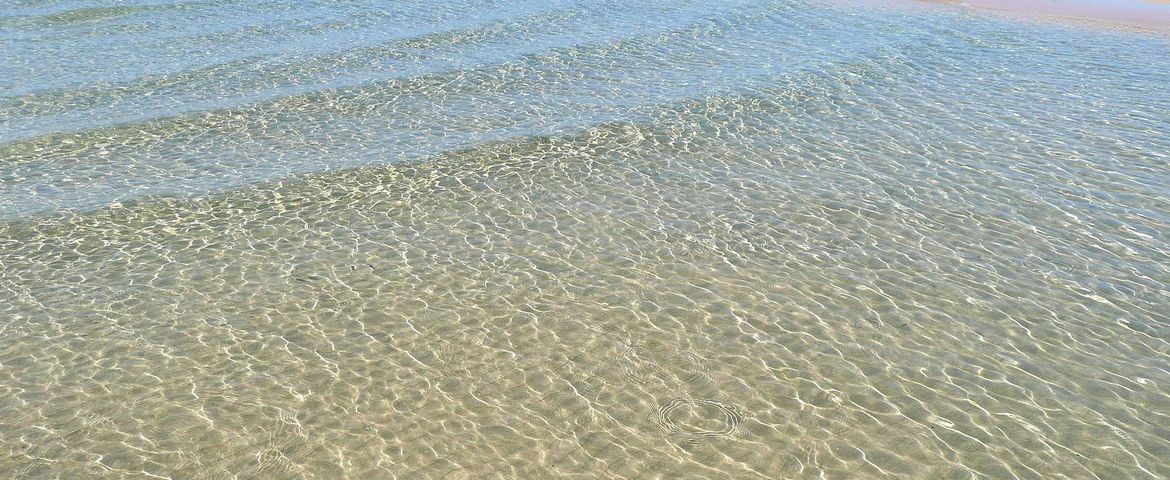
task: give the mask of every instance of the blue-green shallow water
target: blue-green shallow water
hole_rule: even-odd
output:
[[[958,12],[905,12],[800,2],[223,2],[8,1],[0,11],[0,476],[19,478],[1170,478],[1170,119],[1170,41],[1163,37],[1007,21]]]

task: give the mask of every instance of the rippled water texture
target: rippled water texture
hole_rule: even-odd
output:
[[[212,0],[171,3],[16,0],[0,10],[0,477],[11,478],[908,478],[1170,478],[1170,122],[1170,43],[1165,38],[1025,23],[952,12],[899,12],[798,2],[320,2]]]

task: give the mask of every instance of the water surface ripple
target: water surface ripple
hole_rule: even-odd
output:
[[[0,11],[0,472],[11,478],[1102,478],[1170,478],[1170,105],[1170,46],[1165,38],[1012,22],[967,14],[887,11],[795,1],[692,2],[375,2],[18,0]]]

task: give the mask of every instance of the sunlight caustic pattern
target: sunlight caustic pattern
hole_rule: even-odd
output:
[[[1170,476],[1170,247],[1170,164],[1166,44],[1148,38],[941,13],[901,13],[790,2],[703,3],[449,2],[437,8],[406,2],[222,2],[24,3],[4,14],[0,147],[0,470],[21,478],[1157,478]],[[100,54],[78,77],[76,60]]]

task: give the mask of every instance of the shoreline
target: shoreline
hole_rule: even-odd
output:
[[[845,3],[889,7],[932,9],[948,9],[979,12],[1020,20],[1042,21],[1110,29],[1120,29],[1165,35],[1170,35],[1170,0],[841,0]]]

